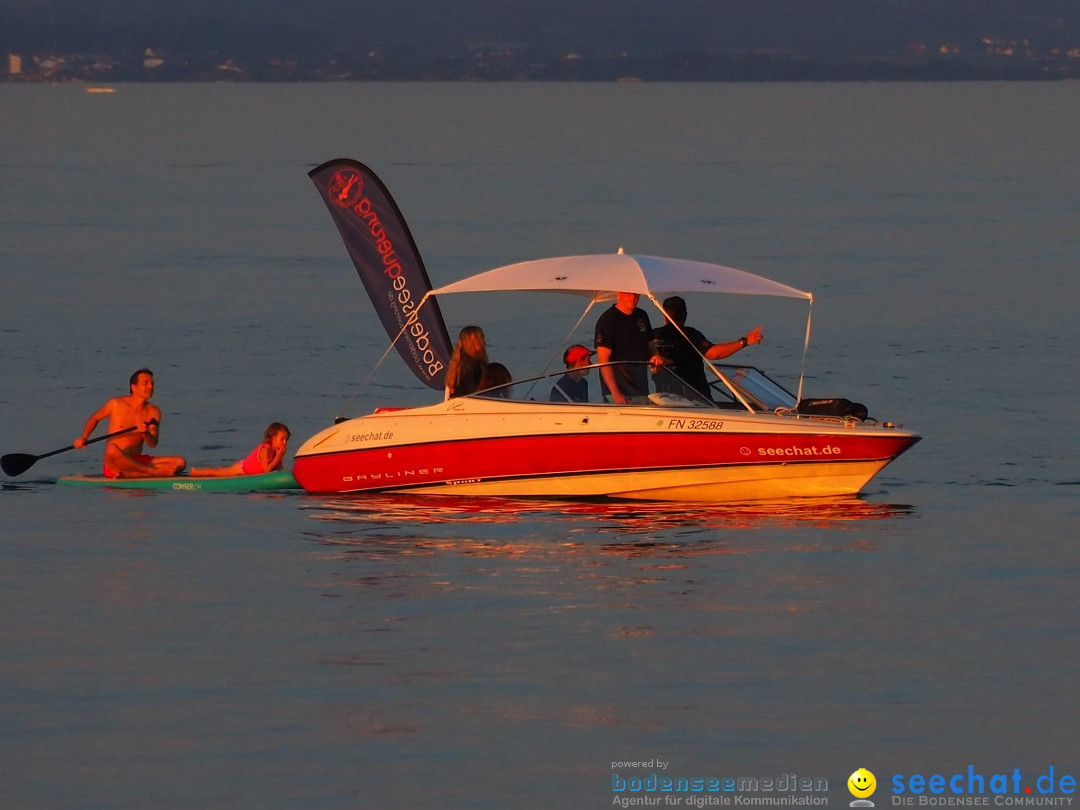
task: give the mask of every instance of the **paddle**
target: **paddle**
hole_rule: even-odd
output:
[[[20,475],[40,460],[55,455],[75,449],[74,444],[69,446],[40,455],[17,453],[3,455],[0,459],[0,467],[7,476],[12,477]],[[131,427],[88,440],[87,445],[105,440],[131,432],[135,431],[138,425]]]

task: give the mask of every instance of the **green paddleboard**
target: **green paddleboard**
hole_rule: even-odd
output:
[[[263,474],[217,477],[180,476],[153,478],[107,478],[101,475],[72,475],[60,477],[56,483],[63,485],[137,489],[222,492],[245,492],[290,489],[300,489],[290,470],[285,470]]]

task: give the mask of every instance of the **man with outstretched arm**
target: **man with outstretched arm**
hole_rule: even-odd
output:
[[[144,442],[152,448],[158,445],[161,415],[160,409],[149,401],[154,391],[153,372],[144,368],[133,373],[129,381],[129,395],[111,398],[88,419],[82,433],[73,443],[74,448],[82,449],[98,424],[108,417],[108,432],[112,433],[134,427],[133,431],[109,440],[105,448],[103,470],[105,476],[111,478],[165,477],[177,475],[187,466],[183,457],[155,457],[143,453]]]
[[[710,388],[702,358],[712,361],[726,358],[749,346],[761,343],[763,338],[761,325],[737,340],[718,344],[714,344],[695,328],[686,326],[687,310],[685,300],[679,296],[673,296],[664,300],[662,307],[668,322],[651,332],[656,351],[669,361],[672,371],[695,391],[707,399],[711,399]],[[687,392],[675,391],[685,396]]]

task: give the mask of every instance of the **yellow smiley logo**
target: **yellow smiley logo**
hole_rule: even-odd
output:
[[[848,778],[848,788],[852,795],[858,798],[866,798],[872,795],[876,789],[876,779],[873,773],[864,768],[859,768]]]

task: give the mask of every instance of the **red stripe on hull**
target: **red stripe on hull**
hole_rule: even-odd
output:
[[[864,434],[836,435],[671,432],[507,437],[438,442],[406,446],[372,448],[295,458],[293,476],[307,492],[328,493],[387,490],[469,482],[656,470],[810,463],[888,461],[901,454],[919,439],[908,434]]]

